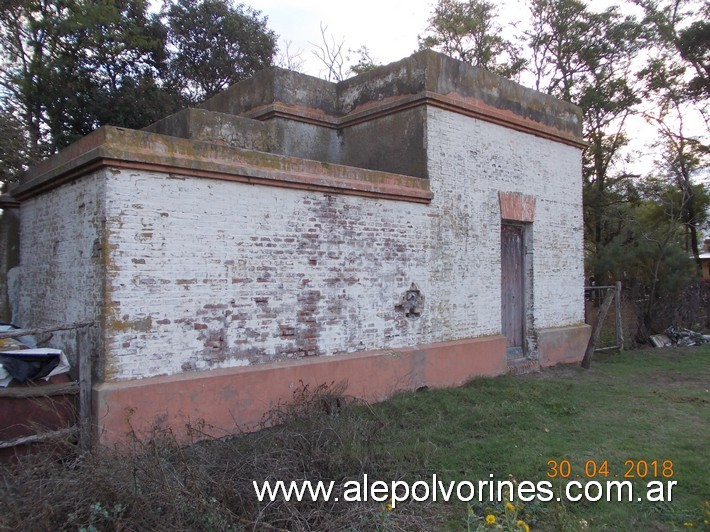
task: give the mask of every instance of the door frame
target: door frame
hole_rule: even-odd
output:
[[[507,340],[506,354],[509,361],[529,357],[531,352],[528,336],[531,329],[529,304],[532,288],[532,275],[530,269],[530,260],[529,255],[532,224],[511,220],[501,220],[500,236],[501,268],[501,285],[500,289],[501,301],[501,333]],[[520,229],[520,289],[519,315],[520,339],[521,346],[512,346],[508,345],[507,333],[504,329],[506,322],[503,315],[504,311],[503,304],[504,297],[503,276],[503,244],[503,234],[506,226]]]

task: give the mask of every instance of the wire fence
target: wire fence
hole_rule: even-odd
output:
[[[605,298],[609,292],[613,293],[613,303],[606,314],[603,317],[603,324],[601,324],[601,331],[595,345],[594,351],[623,350],[624,346],[623,319],[623,314],[621,306],[622,293],[621,284],[617,283],[616,285],[602,286],[591,286],[585,288],[585,322],[591,325],[595,325],[602,313],[602,305]]]
[[[677,293],[656,295],[653,299],[646,288],[632,283],[621,284],[614,302],[603,322],[596,350],[626,349],[650,345],[650,336],[663,333],[672,328],[684,328],[704,332],[710,331],[710,281],[697,281]],[[615,286],[591,286],[585,288],[585,322],[591,325],[595,324],[606,292]]]

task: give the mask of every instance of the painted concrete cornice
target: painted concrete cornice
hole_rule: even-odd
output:
[[[141,131],[112,127],[102,128],[31,169],[12,191],[12,197],[21,200],[102,167],[128,168],[299,189],[427,203],[432,199],[428,181],[429,175],[426,126],[428,109],[442,109],[581,149],[586,146],[582,138],[582,114],[579,108],[439,53],[424,50],[402,60],[337,83],[277,68],[266,69],[205,102],[200,109],[188,109],[166,118]]]
[[[428,181],[420,178],[291,157],[157,134],[144,131],[105,126],[68,147],[60,153],[38,164],[25,174],[23,181],[11,191],[13,198],[21,201],[101,168],[108,167],[153,171],[177,176],[189,176],[316,191],[424,203],[428,203],[433,196],[429,189]]]
[[[556,128],[520,116],[511,111],[498,109],[482,100],[464,96],[455,93],[444,95],[433,92],[425,91],[415,95],[392,97],[365,108],[359,108],[344,116],[325,115],[305,106],[287,105],[277,102],[253,109],[243,115],[245,117],[264,121],[276,118],[282,118],[293,121],[311,124],[332,129],[341,129],[387,116],[408,109],[425,106],[448,110],[460,114],[496,124],[582,149],[587,148],[587,143],[579,137],[564,132]]]

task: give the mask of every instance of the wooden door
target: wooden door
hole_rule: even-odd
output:
[[[501,235],[501,283],[502,333],[507,339],[508,344],[507,354],[511,357],[523,357],[525,350],[525,333],[524,262],[525,258],[524,249],[524,226],[503,224]]]

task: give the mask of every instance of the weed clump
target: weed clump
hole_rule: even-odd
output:
[[[169,431],[156,432],[149,441],[134,440],[129,451],[105,449],[82,455],[68,444],[58,460],[55,446],[52,453],[38,452],[17,458],[16,463],[0,465],[0,530],[314,530],[332,530],[378,528],[387,520],[389,530],[429,528],[412,516],[389,516],[381,503],[343,501],[341,485],[349,479],[359,479],[365,474],[377,475],[382,461],[377,449],[385,447],[381,439],[383,422],[369,406],[345,395],[345,385],[332,383],[312,389],[303,384],[294,394],[293,401],[278,406],[265,417],[260,431],[180,445]],[[334,482],[331,500],[287,500],[259,501],[254,489],[267,481],[298,482],[304,480]],[[196,426],[193,433],[200,434],[200,427]]]

